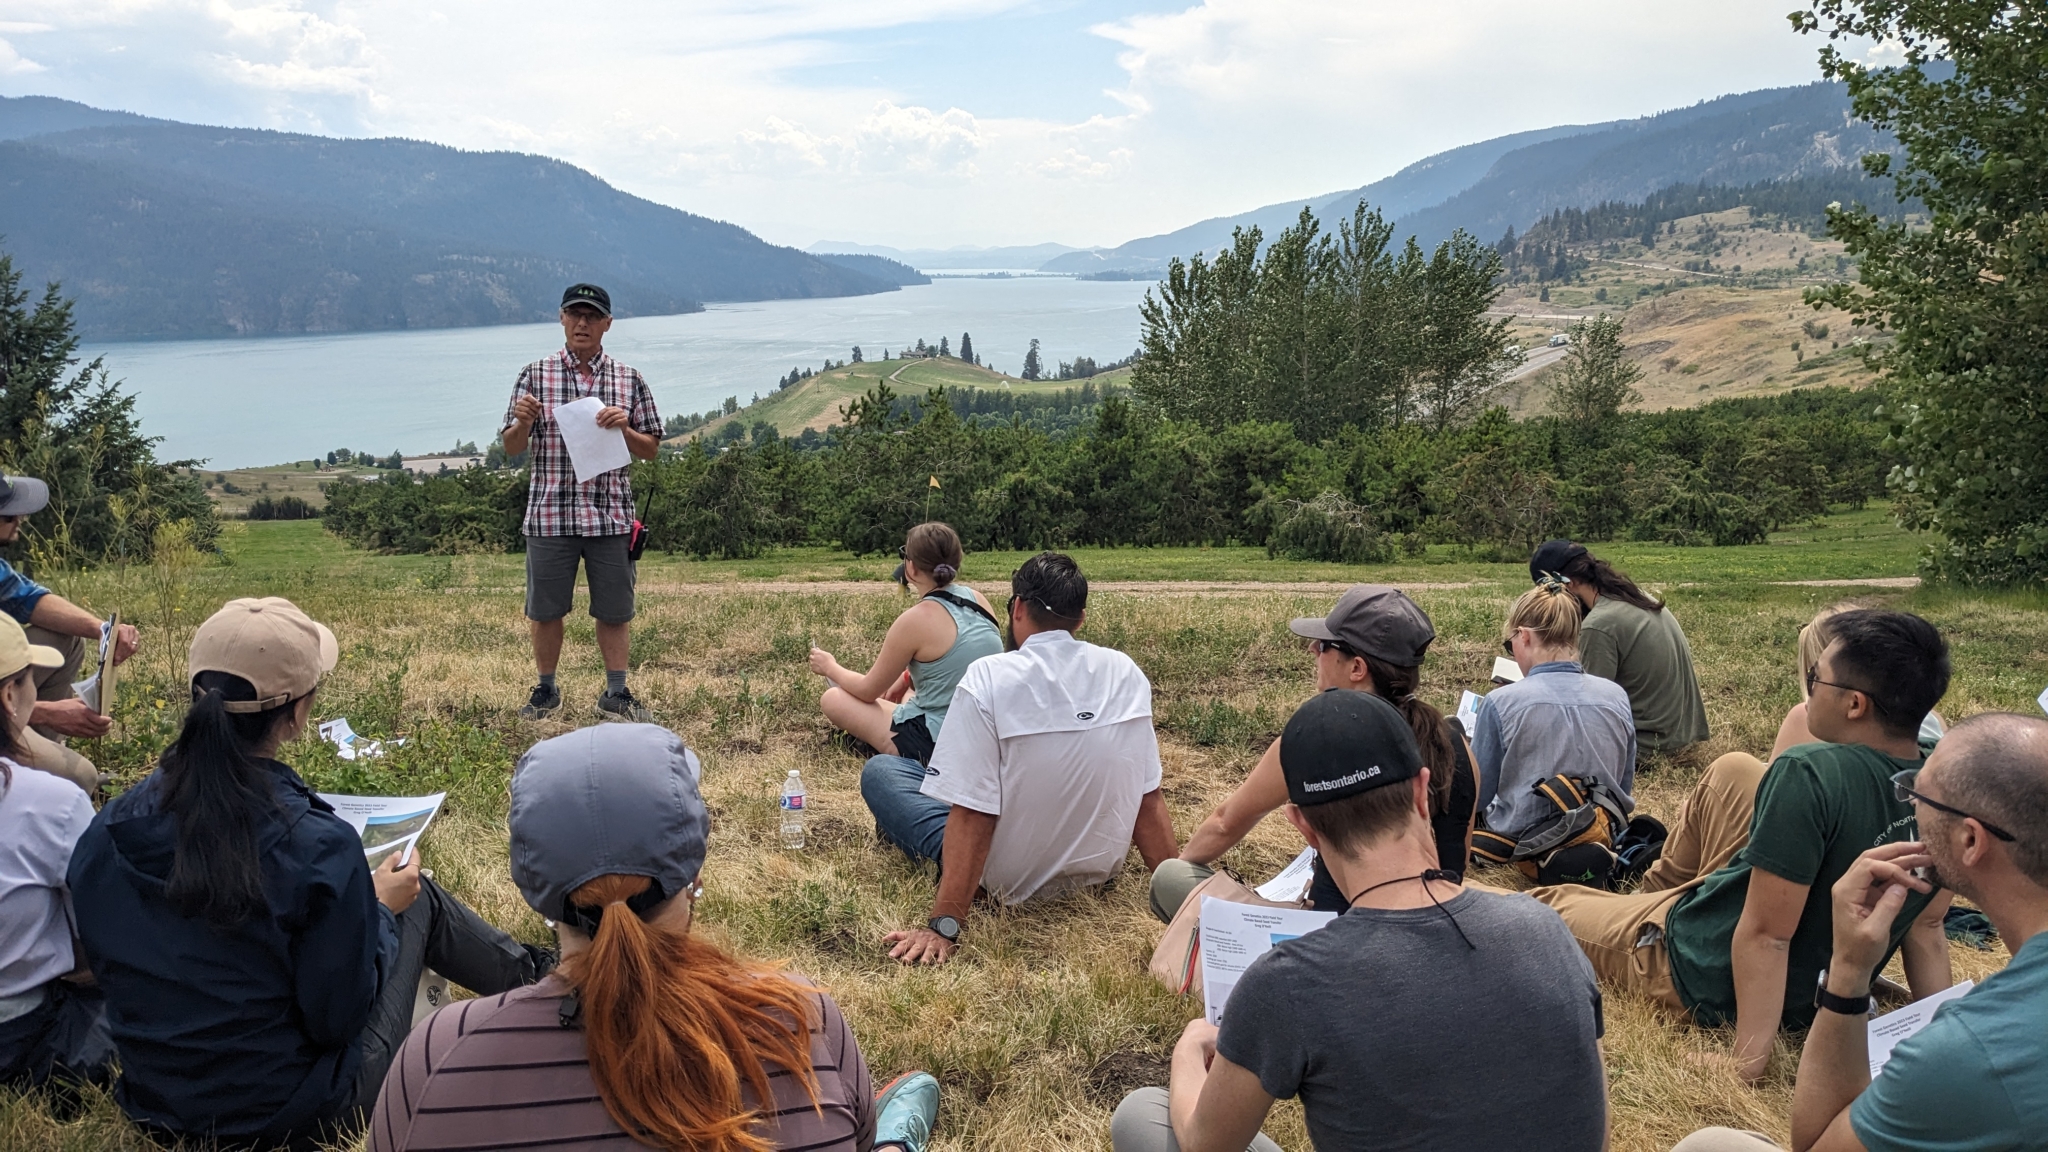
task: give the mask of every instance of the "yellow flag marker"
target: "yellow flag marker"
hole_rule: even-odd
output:
[[[929,481],[929,487],[935,489],[942,488],[935,474],[930,476]]]

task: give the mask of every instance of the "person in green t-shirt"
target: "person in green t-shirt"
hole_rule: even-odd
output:
[[[1642,591],[1634,582],[1579,544],[1555,539],[1539,547],[1530,560],[1531,580],[1540,582],[1547,573],[1562,576],[1585,610],[1579,644],[1584,673],[1619,683],[1630,699],[1639,749],[1669,752],[1708,738],[1709,728],[1690,649],[1682,629],[1665,604]]]
[[[1791,1113],[1792,1147],[1799,1152],[1975,1152],[2042,1147],[2048,1139],[2048,721],[2010,714],[1985,714],[1956,726],[1918,772],[1901,773],[1893,795],[1916,805],[1923,841],[1886,844],[1863,853],[1832,888],[1832,955],[1814,998],[1820,1005],[1801,1055]],[[2011,953],[2011,963],[1957,999],[1938,1007],[1926,1027],[1900,1041],[1873,1079],[1866,1022],[1873,972],[1893,946],[1893,927],[1914,899],[1928,900],[1938,886],[1953,890],[1982,908]],[[1775,1146],[1759,1135],[1721,1128],[1693,1133],[1673,1152],[1767,1152]]]
[[[1604,980],[1638,990],[1705,1025],[1736,1024],[1736,1056],[1746,1079],[1762,1077],[1778,1028],[1804,1029],[1813,1019],[1813,989],[1829,955],[1829,890],[1863,851],[1917,837],[1914,809],[1894,791],[1892,776],[1923,763],[1916,737],[1919,721],[1945,693],[1950,674],[1948,648],[1936,628],[1916,615],[1863,610],[1835,617],[1833,640],[1808,674],[1810,727],[1818,742],[1789,749],[1767,769],[1744,753],[1725,755],[1706,771],[1675,822],[1663,854],[1634,893],[1619,894],[1566,884],[1529,893],[1559,911]],[[1915,997],[1948,988],[1952,977],[1941,921],[1949,899],[1915,892],[1892,923],[1886,957],[1899,950]]]

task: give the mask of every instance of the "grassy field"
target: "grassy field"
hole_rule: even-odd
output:
[[[316,508],[325,506],[321,487],[345,476],[355,476],[371,479],[384,475],[387,470],[349,466],[331,468],[317,461],[299,461],[269,466],[235,469],[194,468],[186,470],[199,479],[224,516],[243,516],[257,499],[297,496]]]
[[[749,426],[761,420],[773,425],[783,436],[796,436],[808,428],[821,432],[842,421],[839,410],[885,381],[899,395],[921,395],[932,387],[975,388],[1045,394],[1080,386],[1081,380],[1027,381],[952,358],[896,359],[851,364],[821,373],[745,406],[737,414],[716,419],[688,435],[708,434],[735,420]],[[1128,370],[1116,370],[1091,378],[1096,385],[1127,383]]]
[[[856,666],[870,659],[904,600],[882,580],[889,563],[812,549],[730,564],[649,557],[632,649],[634,689],[702,754],[714,825],[699,924],[755,955],[786,958],[840,998],[878,1077],[928,1067],[945,1083],[938,1149],[1106,1149],[1109,1112],[1126,1089],[1165,1078],[1165,1056],[1195,1004],[1172,997],[1143,972],[1156,933],[1136,867],[1108,890],[1018,910],[977,909],[957,961],[938,970],[901,970],[877,946],[883,932],[923,922],[933,877],[877,844],[856,787],[861,763],[836,744],[814,706],[822,685],[803,665],[814,641]],[[507,877],[506,784],[517,754],[535,740],[583,722],[602,681],[588,618],[573,615],[561,682],[570,705],[561,724],[516,720],[532,672],[520,612],[517,556],[381,557],[348,550],[309,524],[231,524],[222,561],[172,557],[157,566],[55,579],[58,588],[95,609],[121,607],[146,636],[119,707],[120,735],[87,750],[130,785],[175,726],[183,650],[194,624],[231,595],[285,594],[336,629],[344,654],[315,708],[371,734],[411,740],[385,760],[345,765],[322,746],[298,744],[286,756],[324,790],[408,794],[447,789],[447,812],[425,840],[425,860],[442,882],[526,940],[545,936]],[[1443,553],[1383,569],[1269,562],[1250,549],[1122,550],[1077,553],[1098,586],[1084,636],[1131,652],[1154,682],[1168,801],[1181,837],[1238,782],[1310,687],[1310,661],[1287,619],[1326,611],[1338,585],[1364,579],[1407,583],[1440,632],[1425,675],[1425,697],[1448,712],[1461,688],[1483,686],[1507,603],[1526,586],[1526,569]],[[1638,799],[1668,819],[1701,766],[1725,750],[1763,752],[1796,693],[1793,650],[1797,629],[1817,607],[1845,596],[1920,610],[1944,628],[1955,647],[1956,681],[1941,709],[1952,719],[1988,709],[2029,710],[2048,674],[2048,605],[2039,597],[1970,594],[1881,585],[1813,586],[1778,582],[1883,580],[1910,574],[1916,545],[1872,508],[1751,549],[1684,549],[1622,544],[1602,551],[1666,594],[1694,645],[1714,738],[1682,759],[1647,766]],[[1610,994],[1606,1048],[1617,1149],[1664,1149],[1696,1126],[1722,1122],[1784,1135],[1797,1044],[1784,1042],[1762,1087],[1743,1087],[1723,1059],[1726,1035],[1679,1026],[1643,1001]],[[0,1147],[33,1151],[144,1146],[102,1097],[61,1121],[38,1098],[0,1097]],[[775,839],[776,788],[788,769],[801,768],[811,791],[810,848],[786,853]],[[1292,830],[1270,818],[1225,862],[1260,879],[1298,850]],[[965,568],[971,582],[998,590],[1019,556],[972,555]],[[1309,1148],[1296,1105],[1281,1105],[1266,1130],[1291,1151]],[[1955,948],[1958,977],[1985,975],[2006,956]]]

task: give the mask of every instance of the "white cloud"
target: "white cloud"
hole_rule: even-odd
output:
[[[511,148],[559,156],[639,194],[801,243],[827,235],[912,245],[1027,242],[1112,243],[1294,196],[1358,186],[1431,152],[1514,130],[1648,113],[1719,94],[1813,79],[1815,42],[1788,32],[1781,0],[1459,0],[1431,5],[1374,0],[1212,0],[1118,20],[1039,0],[616,0],[568,8],[556,0],[23,0],[0,0],[0,91],[46,93],[173,118],[346,134],[399,134],[471,148]],[[932,69],[928,48],[896,48],[937,27],[939,43],[980,21],[1035,21],[1068,37],[1056,69],[1026,37],[1010,56],[999,35],[980,42],[986,68]],[[1059,89],[1060,101],[1034,101],[1033,86]]]

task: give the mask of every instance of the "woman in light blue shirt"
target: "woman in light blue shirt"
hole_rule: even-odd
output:
[[[829,652],[813,647],[809,667],[832,683],[820,701],[827,718],[836,726],[884,755],[898,755],[927,765],[961,675],[974,660],[1003,651],[1003,639],[988,602],[970,587],[954,583],[964,556],[956,530],[941,522],[926,522],[909,530],[896,579],[921,598],[891,625],[875,664],[864,674],[845,669]]]
[[[1628,812],[1633,810],[1632,787],[1637,748],[1629,696],[1617,683],[1586,674],[1577,658],[1581,608],[1562,580],[1550,579],[1520,596],[1511,610],[1504,643],[1525,678],[1490,692],[1479,705],[1472,742],[1480,773],[1479,806],[1487,829],[1514,839],[1556,811],[1549,800],[1532,789],[1553,775],[1590,776],[1607,785]]]

